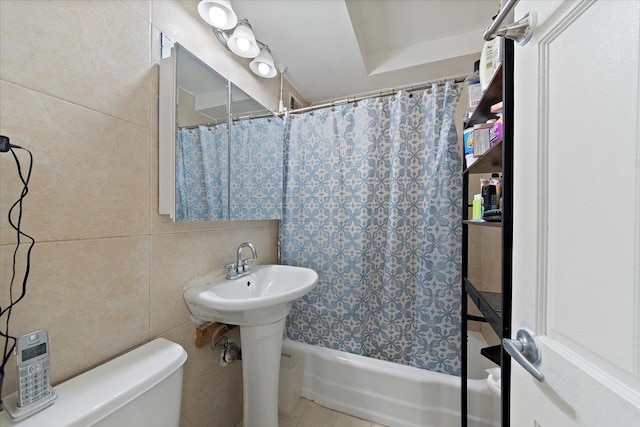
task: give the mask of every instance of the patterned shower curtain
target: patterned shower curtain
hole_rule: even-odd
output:
[[[412,95],[403,91],[385,99],[368,99],[360,102],[287,117],[285,136],[285,188],[283,219],[281,223],[282,263],[312,268],[320,274],[317,289],[295,303],[288,318],[287,335],[293,340],[459,376],[460,328],[461,232],[462,164],[454,121],[454,114],[460,93],[459,85],[448,83]]]
[[[228,144],[227,123],[217,125],[201,126],[194,128],[178,128],[176,138],[176,221],[208,221],[228,219]]]

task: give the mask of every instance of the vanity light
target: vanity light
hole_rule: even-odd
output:
[[[198,5],[198,11],[203,20],[213,27],[214,34],[220,43],[226,48],[237,55],[244,58],[255,58],[250,64],[250,69],[256,74],[262,77],[271,78],[276,76],[277,72],[270,49],[263,43],[257,40],[247,19],[239,20],[232,8],[230,0],[202,0]]]
[[[224,30],[232,30],[237,24],[238,20],[229,0],[202,0],[198,5],[198,11],[203,20],[204,20],[211,26]]]
[[[246,19],[242,19],[237,25],[227,42],[228,47],[231,51],[239,56],[246,58],[255,58],[261,52],[250,25]]]
[[[273,57],[270,50],[268,46],[264,46],[261,50],[259,54],[250,64],[250,68],[254,73],[263,77],[269,78],[273,78],[277,75],[277,71],[275,66]]]

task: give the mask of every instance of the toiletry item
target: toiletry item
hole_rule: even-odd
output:
[[[475,157],[478,157],[485,153],[490,147],[490,143],[489,134],[492,124],[483,123],[485,124],[479,124],[474,126],[473,141],[473,153]]]
[[[482,204],[483,200],[481,194],[478,194],[474,195],[472,211],[472,219],[475,220],[481,220],[482,218]]]
[[[474,64],[474,72],[465,79],[464,86],[466,88],[467,96],[467,103],[463,121],[468,122],[479,103],[483,93],[480,82],[479,71],[480,61],[476,61]]]
[[[492,183],[490,178],[481,178],[480,181],[480,190],[483,200],[482,218],[484,219],[485,211],[490,209],[490,198],[488,198],[485,202],[485,193],[487,192],[486,187],[493,184]]]
[[[482,191],[483,205],[485,211],[490,210],[494,210],[498,208],[498,200],[496,192],[496,185],[488,185],[482,187]]]
[[[503,107],[503,103],[502,101],[495,104],[493,104],[490,108],[490,112],[494,114],[496,114],[502,112]]]
[[[470,167],[476,160],[474,156],[473,143],[473,128],[468,128],[463,131],[464,151],[466,163],[466,168]]]
[[[498,200],[497,207],[501,209],[502,187],[502,180],[499,173],[492,173],[491,178],[488,184],[489,185],[494,185],[496,188],[496,197]]]
[[[501,37],[497,37],[492,40],[485,42],[481,53],[480,64],[480,69],[479,71],[481,88],[483,92],[487,89],[495,73],[499,67],[501,62]]]
[[[503,130],[503,121],[501,116],[499,119],[493,123],[489,133],[490,145],[492,147],[501,141],[502,141],[504,133]]]

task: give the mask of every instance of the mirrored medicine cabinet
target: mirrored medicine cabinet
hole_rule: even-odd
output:
[[[163,51],[160,66],[159,133],[159,213],[168,215],[173,221],[214,221],[280,219],[282,211],[283,163],[283,120],[222,76],[182,46],[163,35],[162,43]]]

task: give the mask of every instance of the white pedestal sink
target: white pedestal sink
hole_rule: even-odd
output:
[[[234,280],[208,276],[191,282],[184,294],[185,301],[194,317],[205,322],[218,322],[239,325],[241,334],[243,377],[243,427],[278,427],[278,385],[280,357],[285,319],[290,310],[293,301],[309,293],[317,284],[318,277],[315,271],[307,268],[275,265],[255,266],[251,274]]]

